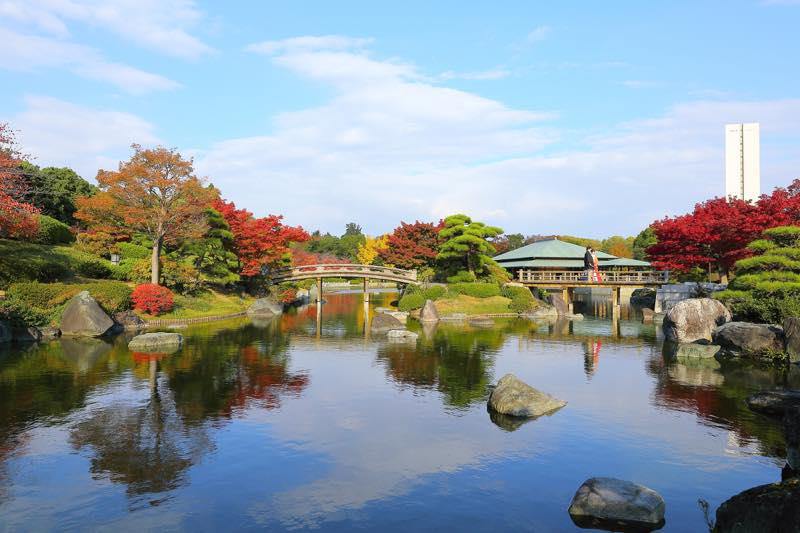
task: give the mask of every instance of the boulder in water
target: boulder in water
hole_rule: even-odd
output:
[[[128,310],[129,311],[118,312],[113,315],[113,321],[125,330],[138,330],[146,328],[147,326],[146,322],[139,317],[135,312]]]
[[[716,523],[714,529],[715,533],[729,533],[794,532],[800,530],[800,479],[793,478],[782,482],[758,486],[744,491],[732,497],[720,505],[716,513]]]
[[[714,343],[720,345],[725,352],[733,355],[756,356],[765,356],[770,357],[784,353],[784,335],[783,330],[780,326],[764,324],[755,324],[743,322],[729,322],[714,329],[713,338]]]
[[[138,352],[157,353],[172,353],[179,350],[183,343],[183,336],[178,333],[155,332],[157,333],[148,333],[135,336],[128,344],[129,350]]]
[[[114,326],[114,322],[102,309],[88,291],[82,291],[70,300],[63,313],[60,329],[63,336],[75,336],[98,337],[105,335]]]
[[[749,396],[746,400],[748,408],[753,411],[765,415],[777,417],[783,417],[789,409],[800,407],[800,390],[777,390],[773,391],[762,391]]]
[[[435,305],[432,300],[428,299],[425,303],[420,313],[419,321],[424,323],[427,322],[431,323],[440,321],[439,320],[438,310],[437,312]]]
[[[374,334],[381,334],[386,333],[392,330],[400,330],[405,329],[405,325],[396,318],[386,313],[378,313],[372,319],[370,325],[370,332]]]
[[[416,342],[418,338],[418,334],[404,329],[394,329],[387,332],[387,337],[390,342],[403,342],[412,343]]]
[[[490,408],[502,414],[520,417],[536,417],[553,412],[565,406],[567,402],[553,397],[528,385],[512,374],[506,374],[497,384],[491,393],[488,404]]]
[[[682,343],[690,343],[701,339],[712,340],[712,335],[715,329],[731,320],[731,314],[720,301],[708,298],[691,298],[679,302],[673,306],[665,316],[663,322],[664,334],[667,340]]]
[[[247,309],[247,314],[251,316],[272,316],[281,315],[283,312],[283,304],[271,298],[259,298]]]
[[[577,526],[610,529],[616,531],[633,528],[646,531],[660,528],[664,525],[665,503],[661,495],[650,488],[627,481],[613,478],[599,477],[589,479],[581,485],[573,498],[568,511]]]
[[[785,318],[783,325],[784,333],[784,343],[785,351],[791,363],[792,362],[800,362],[800,318],[794,317]]]

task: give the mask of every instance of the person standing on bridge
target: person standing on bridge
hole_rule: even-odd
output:
[[[594,277],[594,281],[600,283],[598,282],[602,281],[601,276],[599,269],[599,264],[598,260],[597,251],[592,248],[591,250],[592,254],[592,264]]]
[[[584,267],[585,277],[586,281],[591,281],[591,277],[594,266],[594,257],[592,253],[592,248],[587,245],[584,257]]]

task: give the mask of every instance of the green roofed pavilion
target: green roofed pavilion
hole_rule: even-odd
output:
[[[586,248],[582,246],[559,240],[555,238],[541,240],[494,257],[495,261],[500,265],[513,272],[519,269],[548,270],[581,270],[585,267],[583,260]],[[650,263],[628,258],[621,258],[597,250],[598,264],[599,270],[608,270],[621,268],[634,270],[650,268]]]

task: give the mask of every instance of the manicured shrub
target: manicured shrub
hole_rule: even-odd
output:
[[[67,244],[74,241],[74,237],[70,230],[68,225],[60,221],[45,215],[39,215],[39,226],[35,242],[42,244]]]
[[[127,284],[114,281],[98,281],[78,284],[25,282],[12,284],[7,291],[7,301],[17,308],[30,312],[32,316],[43,316],[48,318],[45,322],[59,323],[64,308],[69,300],[83,290],[87,290],[97,301],[100,306],[109,314],[130,309],[130,303],[131,289]],[[29,322],[30,325],[42,325],[42,321],[36,322]]]
[[[444,297],[447,293],[447,288],[443,286],[439,285],[433,285],[426,287],[422,288],[421,293],[424,299],[436,300]]]
[[[460,294],[480,298],[486,298],[500,295],[501,293],[500,286],[493,283],[479,283],[457,283],[449,285],[448,288],[449,292],[453,294]]]
[[[407,312],[415,309],[419,309],[423,307],[426,300],[422,294],[418,292],[413,292],[411,293],[407,293],[402,297],[398,303],[398,309],[401,311]]]
[[[522,313],[536,309],[538,306],[538,302],[530,290],[526,287],[510,286],[504,286],[501,291],[503,296],[511,299],[509,306],[512,311]]]
[[[152,315],[158,315],[170,311],[174,306],[174,297],[172,291],[166,287],[154,284],[141,284],[134,289],[131,298],[135,309],[146,312]]]
[[[151,257],[152,249],[137,244],[126,242],[117,242],[116,247],[122,260],[131,259],[146,259]]]
[[[464,283],[475,282],[477,278],[476,278],[475,274],[468,271],[461,271],[456,274],[452,276],[447,277],[448,283]]]
[[[12,284],[7,291],[7,297],[13,300],[29,306],[42,309],[46,309],[53,305],[52,301],[65,290],[65,285],[61,283],[40,283],[35,281],[33,282],[24,282]]]
[[[92,258],[88,259],[82,260],[75,264],[75,273],[83,277],[98,279],[107,279],[112,277],[112,268],[113,264],[107,261],[97,258]]]

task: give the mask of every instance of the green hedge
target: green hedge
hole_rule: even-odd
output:
[[[774,295],[760,295],[745,291],[725,290],[714,294],[714,298],[723,302],[730,310],[735,320],[749,321],[758,323],[781,324],[785,318],[800,316],[800,297],[791,295],[778,296]]]
[[[534,310],[539,306],[538,302],[532,293],[531,290],[525,287],[511,286],[504,286],[501,292],[503,296],[511,299],[509,306],[511,310],[518,313],[522,313]]]
[[[86,277],[104,279],[110,278],[114,271],[115,267],[111,262],[81,251],[71,246],[56,246],[0,239],[0,289],[5,289],[13,282],[30,281],[50,282],[65,279],[76,275]]]
[[[45,215],[39,215],[39,226],[35,240],[38,244],[48,244],[52,245],[61,244],[68,244],[75,240],[74,236],[71,232],[69,226],[60,221]]]
[[[419,309],[423,307],[425,303],[426,299],[421,293],[417,292],[411,292],[413,293],[408,293],[403,296],[398,303],[398,309],[401,311],[407,312],[415,309]]]
[[[137,259],[143,259],[150,258],[152,254],[152,249],[139,245],[127,242],[120,242],[116,245],[122,260]]]
[[[110,314],[130,309],[130,302],[131,289],[127,284],[117,281],[99,281],[78,284],[26,282],[12,284],[7,291],[7,302],[17,310],[24,310],[39,318],[29,324],[34,325],[44,325],[49,322],[58,323],[64,308],[69,300],[83,290],[88,290],[106,312]]]
[[[501,295],[501,290],[499,285],[492,283],[476,283],[455,283],[448,286],[448,292],[452,294],[459,294],[479,298],[486,298]]]

